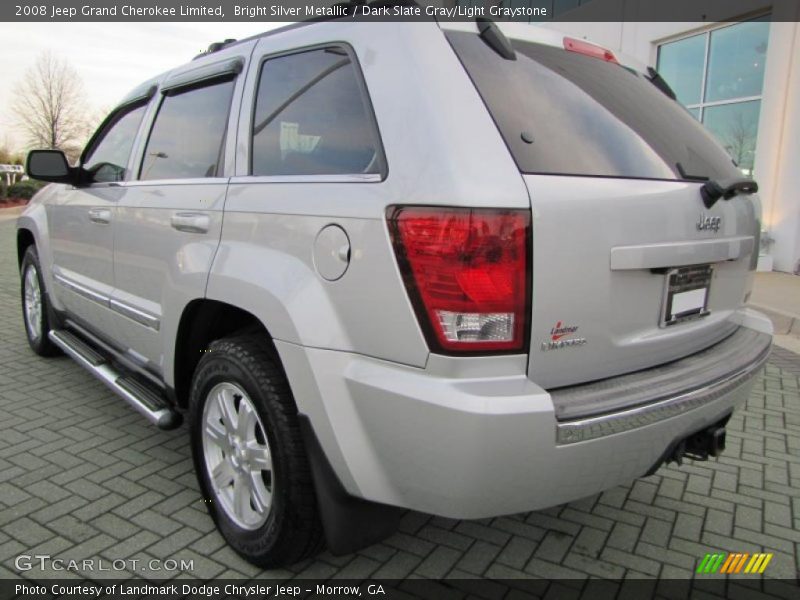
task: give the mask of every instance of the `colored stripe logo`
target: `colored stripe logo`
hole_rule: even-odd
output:
[[[752,554],[746,553],[707,553],[697,567],[696,574],[737,574],[741,573],[750,574],[762,574],[773,557],[773,553],[756,553]]]

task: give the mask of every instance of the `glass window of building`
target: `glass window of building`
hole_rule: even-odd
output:
[[[769,17],[729,25],[661,45],[658,51],[658,70],[675,92],[679,101],[712,132],[736,162],[745,175],[752,176],[755,159],[757,133],[769,33]]]

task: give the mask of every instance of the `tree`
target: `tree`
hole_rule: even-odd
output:
[[[740,168],[752,174],[757,129],[756,124],[753,118],[749,118],[742,110],[738,110],[734,115],[727,130],[722,135],[722,141],[725,148]]]
[[[9,135],[6,133],[0,143],[0,164],[14,164],[23,165],[25,161],[25,157],[24,153],[18,150],[15,151],[11,149],[12,145],[12,141]]]
[[[23,164],[22,157],[18,154],[16,154],[11,151],[5,145],[0,145],[0,164]]]
[[[11,110],[18,119],[20,129],[26,134],[28,146],[38,148],[59,149],[65,152],[70,160],[75,160],[80,153],[81,146],[89,131],[87,102],[82,81],[76,71],[66,60],[58,58],[48,51],[39,55],[35,63],[14,90]]]

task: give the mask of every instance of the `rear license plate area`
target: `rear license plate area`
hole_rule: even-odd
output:
[[[662,307],[660,327],[669,327],[687,321],[704,317],[710,313],[707,307],[713,269],[711,265],[698,265],[667,270]]]

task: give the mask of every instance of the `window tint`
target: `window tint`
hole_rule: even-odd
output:
[[[219,163],[221,159],[234,81],[227,81],[165,96],[156,118],[146,147],[140,175],[141,180],[213,177],[217,175]]]
[[[514,40],[517,61],[504,60],[474,33],[450,32],[447,36],[485,101],[521,171],[533,173],[664,179],[680,179],[685,176],[708,177],[715,179],[738,176],[732,160],[703,128],[681,105],[664,94],[643,75],[625,67],[559,48]]]
[[[122,110],[109,121],[104,130],[99,135],[94,145],[83,162],[84,169],[90,173],[93,182],[110,182],[121,181],[125,179],[127,165],[135,138],[146,109],[146,105],[132,109]]]
[[[269,59],[262,66],[257,94],[252,136],[252,175],[310,175],[380,173],[381,168],[380,149],[359,84],[354,66],[346,52],[338,48],[328,48]]]

